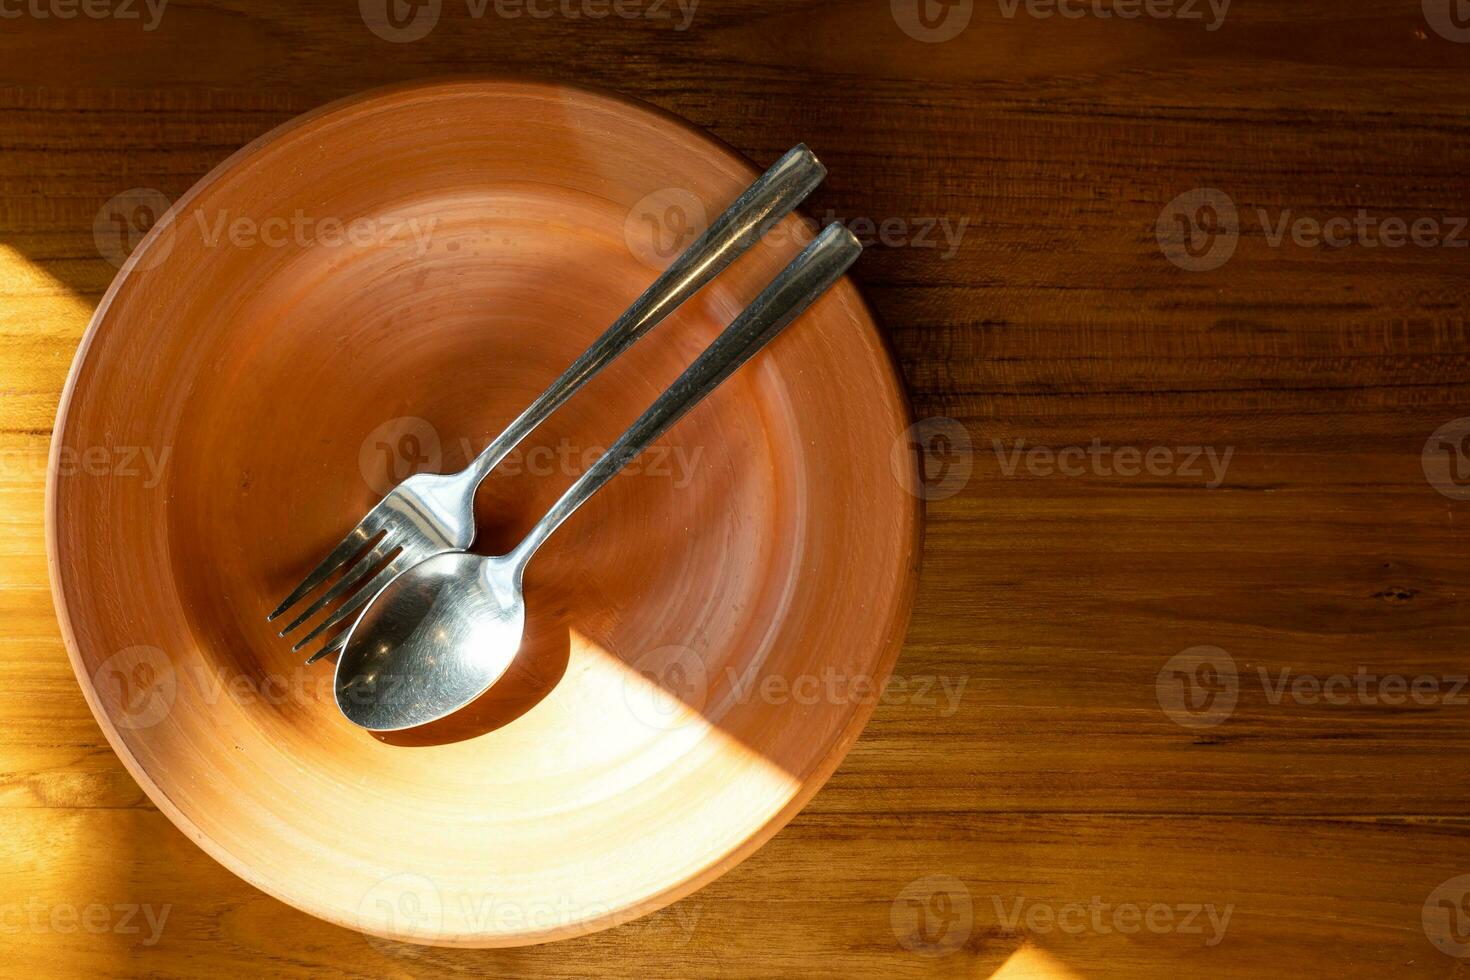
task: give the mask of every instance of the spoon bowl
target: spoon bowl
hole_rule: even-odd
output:
[[[519,648],[526,621],[520,581],[523,566],[511,556],[486,558],[462,552],[450,552],[425,560],[389,582],[362,613],[338,661],[334,681],[335,698],[344,715],[355,724],[373,731],[394,731],[424,725],[447,716],[485,691],[505,674]]]

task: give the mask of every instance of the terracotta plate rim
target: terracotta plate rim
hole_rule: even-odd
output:
[[[209,171],[176,200],[124,262],[98,304],[79,343],[60,396],[49,453],[44,502],[44,528],[50,589],[62,638],[73,671],[90,710],[114,752],[156,808],[210,856],[245,882],[293,908],[352,931],[417,945],[480,948],[532,945],[590,934],[657,911],[693,893],[748,858],[796,816],[831,777],[855,743],[876,707],[876,700],[858,704],[845,729],[810,777],[803,781],[785,807],[742,841],[679,883],[635,905],[597,916],[520,934],[433,937],[398,935],[367,930],[334,907],[311,903],[309,896],[283,892],[203,831],[180,810],[138,762],[94,694],[72,625],[57,557],[59,453],[80,371],[116,297],[165,227],[195,199],[240,165],[297,128],[380,99],[411,93],[427,96],[452,88],[575,90],[654,114],[690,132],[740,163],[752,180],[761,169],[733,147],[682,117],[633,97],[594,86],[505,74],[474,74],[418,80],[374,88],[341,98],[293,117],[247,143]],[[886,683],[893,670],[907,632],[917,592],[925,512],[921,497],[910,494],[908,550],[897,606],[886,636],[881,637],[876,683]],[[863,313],[899,399],[904,418],[912,424],[912,412],[894,350],[876,326],[872,311],[848,277],[843,277]],[[917,458],[913,458],[911,474],[917,482]]]

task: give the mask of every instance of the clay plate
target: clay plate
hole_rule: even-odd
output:
[[[122,268],[81,343],[56,423],[46,517],[53,589],[64,638],[84,693],[113,747],[158,807],[215,858],[254,885],[318,917],[380,936],[439,944],[494,947],[546,941],[601,929],[670,903],[736,865],[791,818],[830,775],[858,735],[895,660],[912,603],[919,526],[901,385],[867,309],[846,280],[568,522],[542,549],[527,574],[528,640],[511,677],[460,715],[424,729],[378,739],[344,721],[331,701],[329,661],[307,668],[265,622],[265,613],[392,483],[414,469],[457,469],[607,326],[690,236],[757,174],[757,167],[674,118],[610,96],[550,84],[473,80],[389,89],[335,104],[284,125],[234,155],[179,200]],[[480,491],[478,552],[503,551],[722,328],[808,237],[794,217],[563,408]]]

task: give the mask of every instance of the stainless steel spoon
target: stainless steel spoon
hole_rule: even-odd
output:
[[[502,556],[487,557],[461,552],[440,554],[413,566],[382,587],[348,630],[333,682],[338,706],[351,722],[373,731],[392,731],[418,726],[447,716],[480,696],[505,673],[520,647],[525,617],[522,581],[527,561],[562,522],[643,450],[774,337],[841,276],[862,250],[859,241],[842,226],[833,224],[820,234],[623,434],[606,453],[577,480],[513,550]]]

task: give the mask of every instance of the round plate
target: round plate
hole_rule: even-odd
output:
[[[321,918],[383,937],[457,946],[519,945],[582,934],[646,913],[693,891],[752,853],[810,799],[854,742],[895,662],[912,602],[920,521],[901,385],[872,318],[845,280],[567,522],[543,547],[527,573],[528,636],[512,675],[461,714],[424,729],[376,737],[345,722],[331,699],[331,662],[305,667],[264,616],[392,484],[416,469],[458,469],[582,351],[758,170],[673,117],[614,97],[550,84],[472,80],[389,89],[335,104],[291,122],[236,153],[179,200],[130,257],[98,309],[75,361],[56,424],[46,515],[53,589],[65,641],[85,695],[114,748],[158,807],[214,857],[254,885]],[[794,216],[568,403],[484,484],[478,501],[479,553],[506,551],[575,477],[709,343],[811,235]]]

